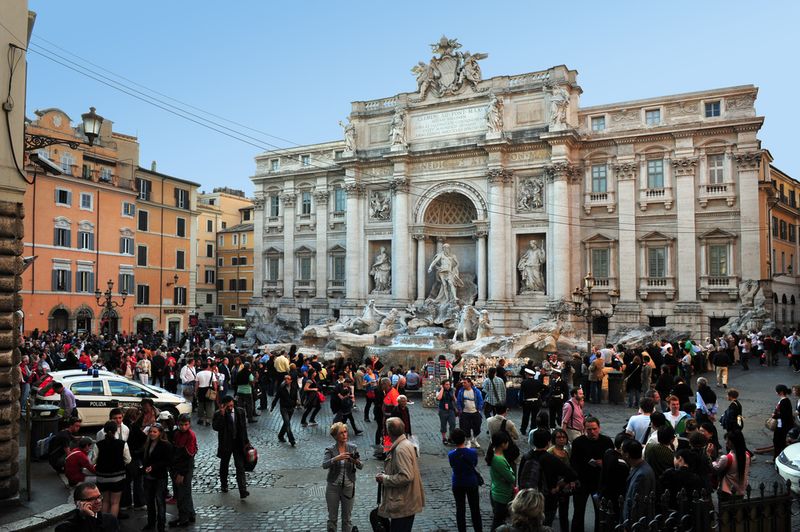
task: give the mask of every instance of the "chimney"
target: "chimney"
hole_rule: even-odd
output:
[[[151,163],[151,170],[152,172],[156,172],[157,167],[157,163],[154,159]]]

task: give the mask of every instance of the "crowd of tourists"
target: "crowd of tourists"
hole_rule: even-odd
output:
[[[378,357],[323,361],[296,348],[278,352],[239,352],[234,343],[218,346],[210,333],[171,341],[159,334],[100,336],[37,332],[24,339],[20,383],[24,408],[28,392],[54,370],[85,368],[105,369],[182,395],[195,406],[195,424],[211,426],[217,433],[221,491],[228,492],[229,460],[233,459],[240,498],[248,497],[245,471],[249,448],[248,423],[257,423],[261,411],[278,407],[282,423],[276,439],[293,447],[297,444],[290,421],[301,410],[301,427],[314,426],[325,401],[335,415],[329,432],[334,441],[323,453],[322,466],[327,472],[328,530],[351,532],[357,473],[365,462],[349,436],[350,428],[357,436],[374,421],[373,456],[384,464],[375,479],[382,501],[371,519],[384,522],[393,531],[413,530],[414,518],[426,504],[419,464],[419,440],[413,431],[407,391],[418,390],[427,378],[438,382],[435,397],[443,445],[449,446],[456,529],[466,530],[468,505],[473,530],[482,530],[479,490],[487,474],[493,518],[489,530],[545,531],[557,521],[560,530],[582,531],[589,497],[606,498],[616,521],[629,523],[653,517],[657,502],[677,510],[680,497],[717,490],[720,498],[740,498],[747,488],[752,452],[746,446],[739,392],[731,385],[731,366],[748,372],[751,364],[776,365],[788,356],[792,369],[800,372],[800,337],[758,334],[707,339],[705,343],[661,341],[637,350],[610,345],[562,359],[553,354],[539,363],[529,362],[512,376],[502,359],[478,381],[465,374],[462,357],[429,359],[423,368],[385,367]],[[191,492],[197,441],[189,414],[175,419],[144,399],[140,408],[115,409],[96,438],[81,437],[79,413],[68,390],[59,389],[66,419],[63,430],[51,439],[47,459],[74,484],[77,512],[70,522],[91,530],[127,517],[129,511],[147,510],[147,530],[166,528],[166,504],[174,498],[179,516],[168,525],[182,528],[196,521]],[[620,433],[603,435],[599,418],[586,414],[586,403],[601,403],[609,372],[622,371],[626,405],[637,410]],[[773,450],[775,458],[785,446],[800,409],[792,407],[789,388],[778,385]],[[517,398],[522,408],[518,426],[509,416],[512,389],[506,385],[513,376],[522,379]],[[359,409],[355,400],[363,395],[366,400]],[[714,371],[711,383],[702,375]]]

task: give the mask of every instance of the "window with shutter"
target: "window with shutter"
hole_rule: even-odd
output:
[[[146,211],[140,210],[138,214],[138,220],[137,229],[140,231],[149,231],[149,213]]]
[[[610,277],[609,258],[609,249],[591,249],[592,269],[592,273],[595,278],[606,278]]]
[[[268,272],[268,280],[275,281],[279,279],[279,258],[270,258],[267,260]]]
[[[224,280],[222,279],[217,279],[216,284],[216,288],[219,292],[220,291],[224,290]]]
[[[177,250],[176,255],[176,268],[182,271],[185,267],[185,251],[181,250]]]
[[[206,256],[210,258],[214,256],[214,249],[213,244],[207,244],[206,249]]]
[[[185,237],[186,235],[186,220],[183,218],[177,218],[176,221],[176,235],[179,237]]]
[[[235,279],[230,279],[229,282],[229,290],[232,291],[236,291],[237,284],[237,280]]]
[[[238,290],[241,291],[246,291],[247,289],[247,280],[245,279],[239,279],[238,282]]]
[[[137,266],[147,266],[147,247],[140,244],[137,248]]]
[[[648,248],[648,261],[649,277],[666,277],[666,247],[658,247],[656,248]]]

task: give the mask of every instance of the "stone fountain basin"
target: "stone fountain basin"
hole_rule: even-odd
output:
[[[402,365],[406,371],[413,366],[421,370],[429,357],[437,359],[439,355],[444,354],[451,358],[451,354],[446,348],[440,347],[432,347],[409,345],[392,345],[390,346],[369,346],[365,348],[365,353],[369,356],[374,355],[378,356],[379,360],[385,365],[387,369],[392,366]]]

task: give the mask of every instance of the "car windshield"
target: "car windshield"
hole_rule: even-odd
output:
[[[171,393],[169,392],[163,388],[150,384],[142,384],[143,387],[157,393],[163,394],[164,393]]]

